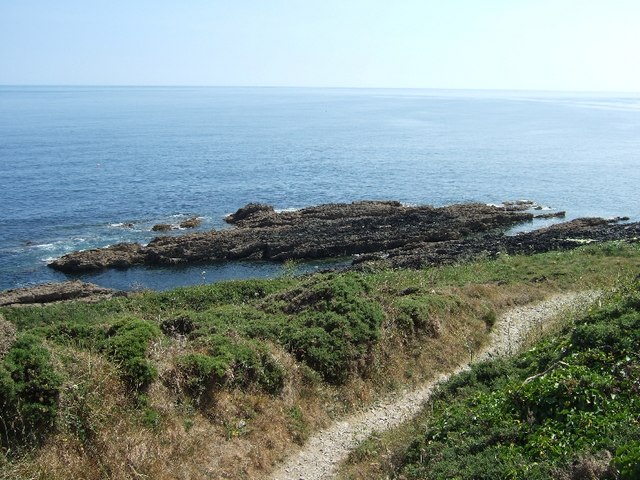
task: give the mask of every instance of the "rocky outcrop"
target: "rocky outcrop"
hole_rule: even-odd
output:
[[[179,224],[179,227],[185,229],[191,229],[196,228],[200,226],[202,222],[202,218],[198,217],[192,217],[183,221]]]
[[[588,243],[615,240],[640,241],[640,222],[630,223],[618,223],[619,219],[609,220],[598,218],[582,218],[511,236],[496,233],[459,240],[452,240],[440,242],[424,242],[395,249],[379,254],[361,256],[353,262],[360,268],[369,261],[397,268],[419,268],[436,265],[449,264],[480,256],[494,257],[503,253],[510,254],[525,254],[540,253],[555,250],[568,250]]]
[[[140,245],[135,243],[122,243],[103,248],[74,252],[52,262],[50,266],[55,269],[67,272],[77,272],[94,271],[109,268],[127,268],[132,265],[136,264],[143,263],[145,256],[144,248]]]
[[[265,204],[251,203],[239,209],[235,213],[228,215],[225,219],[226,222],[232,224],[239,224],[246,219],[251,218],[256,219],[266,217],[276,217],[277,215],[273,207]]]
[[[236,227],[228,230],[194,233],[181,236],[156,238],[146,246],[135,244],[120,244],[105,248],[71,253],[51,263],[52,268],[66,272],[78,272],[110,268],[125,268],[136,264],[169,265],[243,259],[283,261],[289,259],[317,259],[380,252],[431,242],[459,240],[472,235],[509,227],[533,219],[533,214],[523,211],[522,206],[493,206],[482,204],[463,204],[437,208],[429,206],[406,206],[396,202],[361,201],[348,204],[331,204],[278,213],[269,205],[249,204],[226,218]]]
[[[553,212],[542,214],[538,214],[534,216],[534,218],[539,219],[561,218],[565,218],[567,212],[563,211],[559,211],[557,212]]]
[[[70,273],[111,268],[126,268],[133,265],[173,265],[242,259],[282,261],[290,259],[316,259],[357,255],[354,264],[359,266],[370,261],[382,262],[394,267],[417,267],[455,262],[480,255],[496,256],[500,253],[532,253],[573,248],[587,242],[639,238],[640,223],[619,223],[620,219],[608,220],[596,218],[574,220],[514,236],[504,235],[505,228],[531,220],[535,216],[527,211],[533,203],[516,202],[508,205],[461,204],[437,208],[429,206],[406,206],[396,202],[365,201],[348,204],[331,204],[278,213],[269,205],[249,204],[225,219],[236,227],[227,230],[192,233],[187,235],[158,237],[145,246],[137,244],[120,244],[104,248],[71,253],[51,263],[52,268]]]
[[[71,282],[52,283],[48,283],[32,287],[21,288],[0,292],[0,306],[12,306],[42,304],[56,302],[73,300],[96,301],[102,300],[118,296],[125,295],[125,293],[110,289],[104,288],[94,284],[77,281],[69,281]]]
[[[167,224],[161,223],[162,224],[157,224],[152,227],[151,230],[153,231],[160,232],[169,231],[173,229],[173,227],[171,224]]]

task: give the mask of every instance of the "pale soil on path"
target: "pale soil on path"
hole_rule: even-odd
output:
[[[499,317],[490,336],[487,346],[475,355],[470,362],[460,365],[452,371],[443,374],[426,384],[411,391],[398,392],[386,400],[372,405],[366,410],[345,418],[311,437],[301,449],[286,460],[272,476],[272,480],[309,480],[330,479],[335,477],[339,465],[356,446],[373,433],[388,430],[399,425],[415,416],[439,384],[456,374],[469,368],[470,364],[493,357],[513,354],[523,346],[529,333],[541,328],[545,322],[570,309],[583,308],[592,303],[598,296],[598,291],[564,293],[553,296],[539,303],[511,309]]]

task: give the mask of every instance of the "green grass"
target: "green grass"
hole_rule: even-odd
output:
[[[475,366],[470,372],[459,375],[444,387],[433,404],[426,432],[418,436],[407,450],[402,468],[396,473],[404,478],[457,479],[549,479],[572,475],[589,468],[611,478],[638,478],[640,468],[640,280],[616,294],[604,307],[588,313],[560,337],[545,341],[513,360],[500,360]]]

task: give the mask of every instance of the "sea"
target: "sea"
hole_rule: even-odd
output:
[[[0,86],[0,290],[34,285],[45,282],[77,279],[124,290],[170,288],[232,279],[282,276],[290,266],[266,262],[236,262],[173,268],[135,268],[68,276],[50,269],[46,263],[68,252],[132,241],[147,243],[159,234],[150,230],[157,223],[177,224],[194,215],[202,218],[201,230],[228,228],[223,217],[250,202],[268,203],[281,211],[334,202],[380,199],[438,206],[462,202],[498,203],[526,198],[551,211],[566,210],[567,219],[588,216],[640,218],[640,94],[568,93],[509,91],[192,87],[86,87]],[[348,260],[295,264],[296,271],[312,271]],[[538,221],[522,228],[535,228],[553,221]]]

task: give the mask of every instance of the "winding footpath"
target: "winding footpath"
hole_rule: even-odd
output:
[[[366,410],[348,417],[311,437],[301,450],[286,460],[272,476],[272,480],[315,480],[335,478],[339,465],[358,444],[375,432],[383,432],[399,425],[415,416],[437,387],[454,375],[469,369],[472,363],[496,357],[514,354],[523,346],[529,332],[541,327],[543,323],[563,312],[588,306],[598,298],[599,293],[594,291],[559,294],[551,297],[539,303],[511,309],[499,317],[489,339],[488,345],[469,362],[460,365],[452,371],[442,374],[430,382],[416,389],[397,393],[387,400],[376,403]]]

